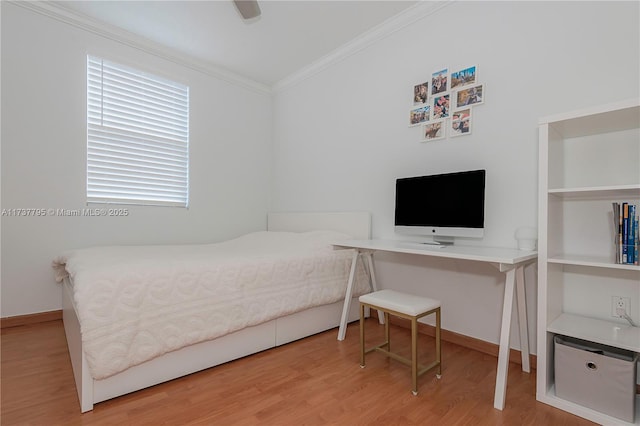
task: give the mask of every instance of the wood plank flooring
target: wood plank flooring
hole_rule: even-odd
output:
[[[443,375],[439,381],[431,372],[419,377],[419,396],[411,395],[410,368],[376,353],[368,354],[366,369],[359,368],[358,323],[349,324],[347,339],[341,342],[336,340],[336,329],[99,404],[90,412],[81,415],[61,320],[42,323],[3,329],[1,344],[1,399],[0,422],[3,426],[18,425],[376,425],[585,425],[593,423],[535,401],[535,372],[524,374],[516,363],[510,363],[506,406],[503,411],[493,409],[493,396],[497,361],[495,357],[443,341]],[[408,357],[410,341],[408,330],[392,325],[392,348]],[[421,335],[420,362],[426,364],[433,359],[433,338]],[[378,343],[384,329],[373,318],[367,321],[367,339],[370,344]]]

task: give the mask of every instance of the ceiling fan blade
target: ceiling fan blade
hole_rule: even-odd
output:
[[[237,9],[240,13],[244,19],[251,19],[260,16],[261,12],[260,8],[258,4],[257,0],[234,0],[234,3]]]

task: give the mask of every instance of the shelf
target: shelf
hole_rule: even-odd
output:
[[[549,195],[551,195],[567,199],[611,199],[611,201],[615,201],[616,199],[627,198],[637,199],[640,198],[640,184],[631,184],[629,185],[622,185],[595,187],[566,188],[550,189],[548,191]]]
[[[572,265],[593,267],[615,269],[621,270],[640,271],[640,265],[624,264],[618,264],[614,263],[607,257],[588,256],[570,255],[556,255],[547,259],[548,263],[567,265]]]
[[[539,122],[542,125],[547,124],[551,126],[565,138],[573,138],[588,135],[593,135],[640,128],[640,102],[637,98],[606,105],[602,105],[577,111],[542,118]]]
[[[555,386],[552,385],[544,396],[540,396],[540,400],[552,406],[601,424],[608,425],[627,425],[631,426],[636,425],[640,425],[640,395],[636,395],[635,409],[636,413],[635,419],[635,423],[629,423],[614,417],[602,413],[561,398],[555,394]]]
[[[640,265],[616,264],[614,236],[618,231],[618,218],[614,220],[612,202],[640,204],[640,168],[637,160],[640,153],[640,97],[541,118],[539,124],[539,224],[540,242],[538,288],[538,365],[536,391],[537,398],[541,401],[601,424],[628,424],[591,408],[570,402],[555,395],[553,333],[640,353],[640,328],[631,326],[626,320],[609,317],[611,296],[630,297],[635,303],[640,285]],[[636,425],[640,425],[640,394],[636,399]],[[637,310],[631,310],[633,321],[639,322]],[[597,314],[601,319],[589,317]]]
[[[547,331],[550,332],[615,347],[636,352],[640,352],[640,327],[634,327],[628,324],[619,323],[565,313],[563,313],[557,318],[547,327]]]

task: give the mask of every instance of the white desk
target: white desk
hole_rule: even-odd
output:
[[[460,246],[455,245],[442,248],[399,241],[387,240],[349,240],[333,245],[337,248],[357,249],[353,257],[338,336],[338,340],[344,340],[346,335],[347,315],[349,311],[352,297],[353,285],[358,258],[363,254],[367,260],[371,279],[372,290],[377,290],[373,264],[373,252],[381,251],[485,262],[495,266],[506,275],[501,327],[497,373],[494,400],[495,409],[503,410],[505,404],[509,353],[509,342],[514,292],[514,288],[517,295],[517,303],[522,361],[522,370],[530,373],[527,319],[524,283],[524,266],[537,260],[537,253],[507,248]]]

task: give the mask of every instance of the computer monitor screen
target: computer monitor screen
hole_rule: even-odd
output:
[[[453,237],[481,238],[484,234],[485,174],[485,170],[474,170],[451,173],[403,178],[396,179],[395,216],[395,229],[397,233],[417,235],[432,235],[436,241],[451,242]]]

